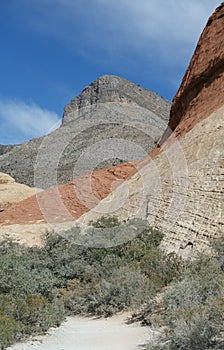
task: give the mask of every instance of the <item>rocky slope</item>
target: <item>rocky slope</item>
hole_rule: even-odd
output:
[[[35,194],[35,189],[22,184],[16,183],[14,179],[8,175],[3,173],[0,173],[0,212],[2,212],[14,204],[23,200]]]
[[[10,151],[15,146],[13,145],[1,145],[0,143],[0,155],[2,155]]]
[[[144,157],[163,133],[167,125],[170,107],[170,103],[159,96],[127,80],[113,76],[106,75],[98,79],[91,84],[65,108],[61,127],[45,137],[34,139],[15,147],[10,151],[0,157],[0,171],[7,173],[14,177],[18,182],[41,188],[48,188],[57,184],[66,183],[86,172],[118,164],[124,161],[131,161]]]

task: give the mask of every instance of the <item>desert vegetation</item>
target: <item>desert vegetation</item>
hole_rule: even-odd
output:
[[[151,301],[146,311],[148,323],[154,322],[157,327],[161,327],[162,330],[159,336],[153,343],[149,344],[147,350],[177,350],[181,349],[186,350],[220,350],[224,348],[224,267],[223,263],[224,251],[224,240],[223,237],[212,243],[215,250],[214,256],[209,256],[201,255],[195,261],[185,263],[182,278],[178,281],[174,281],[170,284],[168,289],[164,291],[160,298],[159,302]]]
[[[66,316],[77,314],[106,316],[107,317],[124,310],[131,310],[135,315],[139,315],[148,323],[163,327],[164,332],[161,334],[160,341],[155,340],[154,344],[149,345],[149,349],[217,349],[212,344],[219,344],[223,330],[224,293],[223,252],[220,245],[215,257],[201,257],[193,262],[184,262],[174,254],[167,255],[158,248],[163,237],[160,232],[149,227],[147,222],[135,219],[120,223],[116,218],[109,218],[103,217],[92,224],[87,243],[91,243],[97,230],[109,228],[109,237],[113,243],[111,247],[103,247],[104,240],[100,249],[89,245],[79,245],[64,237],[72,238],[72,232],[67,232],[65,236],[51,235],[46,236],[44,248],[33,247],[29,248],[7,241],[1,242],[0,247],[0,343],[2,349],[30,334],[42,333],[52,326],[59,326]],[[126,241],[121,244],[115,245],[116,238],[120,242],[121,235],[130,235],[131,239]],[[198,346],[199,341],[203,343],[203,347]],[[159,296],[160,302],[155,303]],[[78,235],[76,229],[74,236]]]

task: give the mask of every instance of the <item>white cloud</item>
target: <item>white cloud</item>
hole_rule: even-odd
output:
[[[171,50],[175,43],[182,47],[196,43],[197,39],[205,24],[208,17],[221,2],[217,0],[178,0],[98,0],[53,0],[46,0],[48,12],[54,6],[54,16],[50,18],[45,6],[39,9],[42,14],[42,19],[39,27],[54,34],[60,39],[64,38],[72,47],[72,42],[76,42],[82,49],[88,46],[103,49],[109,54],[114,53],[114,49],[118,49],[122,51],[125,47],[135,47],[144,46],[145,52],[151,45],[150,41],[156,44],[157,48],[162,50],[164,45],[172,44]],[[77,33],[77,25],[79,29]]]
[[[60,120],[58,115],[54,112],[44,109],[33,103],[28,104],[22,101],[15,100],[9,99],[0,99],[0,113],[1,131],[1,135],[9,133],[21,135],[21,132],[25,137],[29,138],[41,136],[48,133],[59,126]],[[10,135],[7,135],[7,138],[10,138]]]
[[[177,79],[178,75],[185,70],[201,32],[209,16],[221,2],[217,0],[177,0],[75,0],[45,0],[44,7],[42,2],[31,1],[32,5],[33,16],[28,16],[30,20],[30,25],[34,25],[37,30],[54,37],[72,50],[80,53],[86,59],[108,66],[109,61],[115,68],[123,66],[128,69],[128,59],[147,63],[148,67],[153,66],[164,71],[164,74],[168,74],[169,68],[172,72],[169,79]],[[175,68],[178,73],[173,77]]]

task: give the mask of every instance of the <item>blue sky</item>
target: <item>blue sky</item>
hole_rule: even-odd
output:
[[[114,74],[128,79],[149,89],[170,100],[175,95],[193,52],[200,34],[209,16],[221,2],[212,0],[88,0],[0,0],[0,135],[0,144],[19,143],[47,133],[61,119],[64,106],[86,86],[98,77],[105,74]]]

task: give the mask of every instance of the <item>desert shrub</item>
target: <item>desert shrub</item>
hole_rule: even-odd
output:
[[[130,262],[133,261],[141,262],[143,258],[144,258],[154,250],[159,252],[158,248],[162,240],[163,236],[163,235],[160,231],[153,229],[149,227],[145,227],[143,231],[142,226],[141,229],[140,233],[136,235],[133,239],[128,242],[120,247],[120,256],[124,257],[126,261]],[[119,247],[118,250],[119,252]]]
[[[86,248],[75,244],[60,236],[56,235],[49,235],[46,239],[45,249],[46,249],[49,258],[49,262],[48,267],[55,278],[56,278],[57,282],[56,284],[57,288],[61,288],[66,287],[67,280],[78,279],[82,280],[86,270],[87,270],[90,265],[98,261],[100,264],[101,259],[101,255],[103,256],[104,252],[102,248],[102,250]]]
[[[148,350],[180,350],[202,350],[221,349],[223,345],[224,319],[224,275],[217,260],[207,256],[201,256],[196,260],[186,264],[186,270],[183,276],[183,280],[171,284],[164,296],[163,300],[164,310],[163,309],[164,324],[166,327],[166,334],[159,340],[148,346]]]
[[[16,321],[20,326],[20,331],[24,334],[28,334],[46,331],[49,327],[59,325],[63,321],[64,317],[64,310],[63,305],[60,301],[56,299],[52,302],[49,302],[44,296],[38,295],[27,295],[25,299],[16,298],[11,295],[0,295],[0,315],[10,317]]]
[[[199,258],[192,262],[190,264],[187,268],[185,274],[187,280],[192,281],[196,281],[200,287],[198,293],[201,297],[203,303],[210,299],[216,298],[216,297],[224,295],[224,275],[220,265],[217,260],[210,256],[203,255],[199,257]]]
[[[48,297],[51,290],[52,292],[56,283],[56,279],[48,267],[48,262],[45,253],[43,253],[41,249],[30,248],[26,248],[17,244],[13,244],[10,242],[5,242],[0,245],[0,252],[2,253],[0,256],[0,293],[6,294],[7,293],[13,294],[14,296],[21,297],[31,294],[41,293]]]
[[[90,221],[89,225],[90,225],[96,228],[106,228],[115,227],[120,225],[120,223],[117,217],[113,216],[103,216],[94,221]]]
[[[215,239],[211,240],[211,245],[212,247],[219,256],[224,255],[224,235],[221,235],[221,236]]]
[[[64,308],[62,302],[55,298],[58,281],[49,267],[50,265],[50,260],[49,256],[44,249],[32,248],[27,248],[11,242],[1,242],[0,247],[0,315],[4,321],[2,324],[2,334],[9,329],[11,339],[9,343],[19,339],[18,334],[23,337],[27,334],[45,332],[50,326],[59,325],[64,318]],[[0,339],[0,344],[6,344],[3,334]],[[12,331],[15,328],[17,332]]]
[[[159,255],[159,245],[163,237],[160,232],[149,227],[147,222],[139,219],[137,220],[130,220],[119,225],[119,230],[128,235],[131,229],[134,233],[133,238],[122,244],[106,248],[84,248],[79,258],[82,266],[79,270],[79,275],[73,274],[72,278],[67,282],[67,286],[61,289],[59,293],[69,312],[82,313],[87,313],[103,315],[110,315],[127,308],[135,308],[145,302],[149,295],[156,292],[153,283],[148,277],[142,267],[142,260],[153,251],[157,252],[161,259],[164,259],[164,255]],[[117,229],[118,220],[112,220],[103,218],[91,225],[101,228],[108,226],[113,226]],[[162,287],[158,286],[156,290]]]
[[[14,343],[18,338],[18,337],[20,330],[20,325],[10,316],[0,315],[0,348],[3,349],[4,349]]]
[[[222,235],[222,236],[216,239],[214,239],[211,241],[211,245],[214,251],[215,258],[216,258],[220,265],[220,266],[224,272],[224,235]]]
[[[172,280],[180,278],[183,270],[183,263],[181,259],[177,257],[175,253],[170,253],[172,254],[167,255],[159,249],[151,249],[142,259],[140,265],[142,270],[148,277],[150,281],[152,290],[154,290],[154,293],[160,290],[164,287],[168,285]]]
[[[217,302],[209,303],[205,305],[200,305],[197,307],[188,307],[190,308],[176,310],[175,315],[176,319],[172,314],[172,323],[169,322],[170,328],[169,327],[170,333],[170,349],[175,350],[181,349],[186,350],[197,350],[214,349],[221,343],[219,338],[224,329],[223,324],[224,319],[223,316],[224,300]]]
[[[110,316],[119,311],[131,308],[139,307],[144,301],[148,293],[149,286],[147,277],[142,274],[140,270],[132,270],[126,266],[113,271],[109,279],[101,279],[98,284],[95,285],[92,292],[77,298],[74,311],[80,313],[78,312],[109,316]]]
[[[28,295],[25,300],[17,300],[17,305],[16,314],[13,316],[17,319],[23,324],[24,329],[24,333],[29,334],[40,332],[45,332],[49,327],[54,326],[59,326],[64,319],[65,313],[64,314],[63,304],[57,300],[54,300],[54,302],[49,303],[47,299],[40,295]]]

